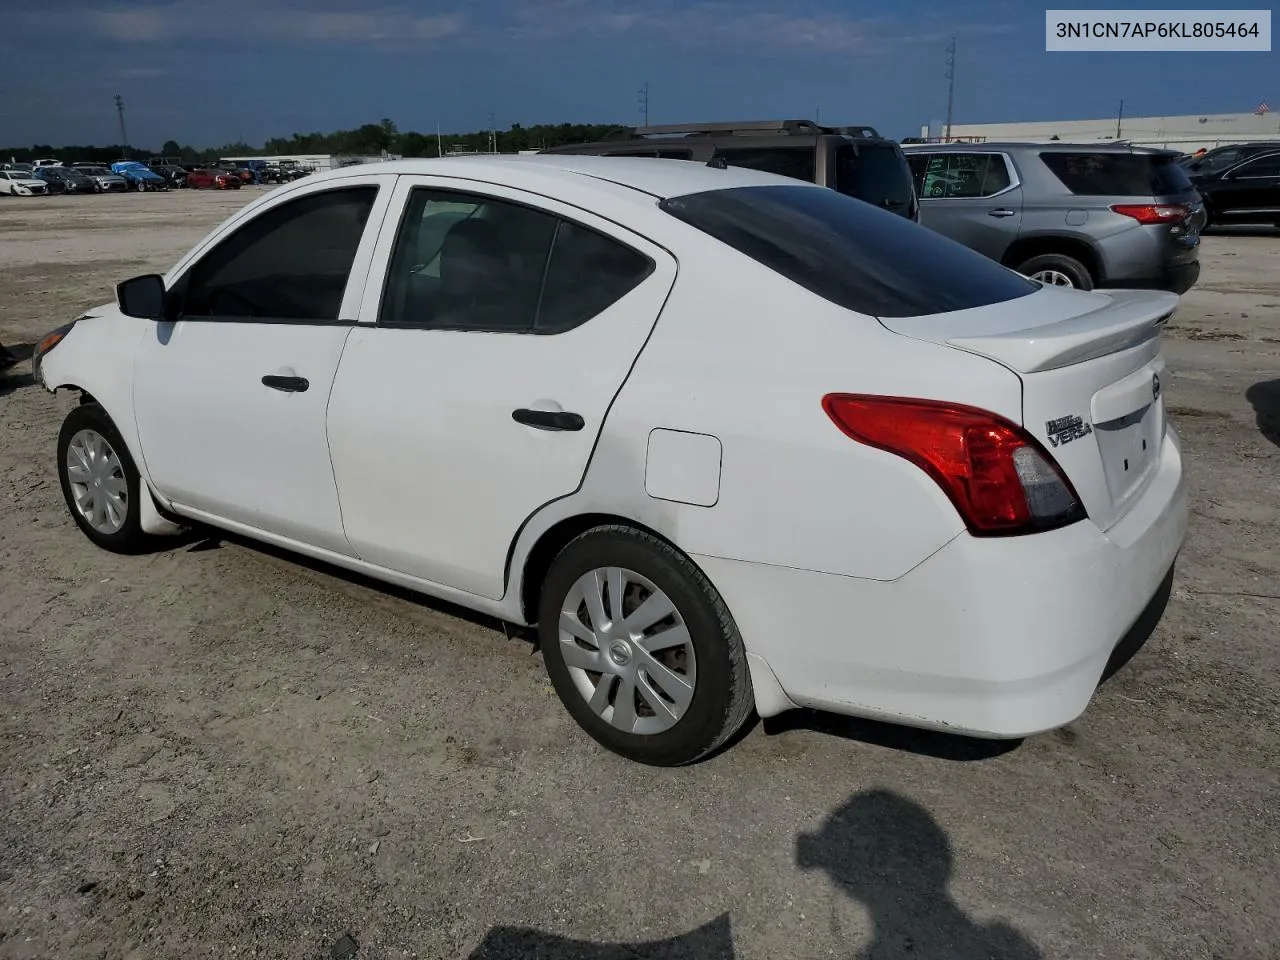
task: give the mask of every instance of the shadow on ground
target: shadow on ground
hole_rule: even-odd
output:
[[[797,837],[794,860],[799,870],[824,872],[837,892],[864,908],[870,919],[870,942],[856,955],[859,960],[918,957],[954,960],[1042,960],[1043,953],[1015,928],[1004,922],[978,923],[955,903],[948,889],[955,859],[946,833],[923,806],[890,791],[876,790],[857,794],[832,813],[817,832]],[[513,960],[533,957],[548,960],[633,960],[639,958],[722,960],[735,957],[729,914],[724,913],[692,932],[665,940],[626,944],[594,943],[518,927],[493,927],[469,960]],[[820,916],[826,905],[811,904],[806,912]]]
[[[1255,412],[1257,426],[1265,438],[1275,445],[1280,446],[1280,379],[1256,383],[1246,391],[1246,398],[1251,404]]]
[[[17,369],[18,365],[29,358],[33,351],[33,345],[24,343],[6,347],[0,343],[0,397],[23,387],[31,385],[35,382],[29,370],[23,373]]]

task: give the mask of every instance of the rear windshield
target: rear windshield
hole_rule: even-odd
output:
[[[1182,167],[1170,156],[1154,156],[1141,154],[1044,152],[1039,155],[1047,167],[1073,194],[1095,196],[1157,196],[1179,194],[1192,190],[1191,183]]]
[[[910,169],[899,151],[889,144],[877,145],[861,145],[857,151],[850,145],[840,146],[835,153],[835,187],[839,192],[875,205],[884,207],[902,215],[910,216],[914,207],[914,189]]]
[[[910,317],[970,309],[1028,296],[1040,286],[984,256],[906,218],[821,187],[780,185],[717,190],[666,199],[660,208],[833,303],[864,314],[882,317]]]

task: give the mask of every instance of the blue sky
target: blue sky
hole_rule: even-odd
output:
[[[198,146],[349,127],[390,117],[403,129],[460,131],[484,128],[492,108],[500,128],[515,122],[639,122],[637,89],[649,81],[651,122],[820,115],[825,122],[870,123],[895,138],[913,134],[946,111],[945,49],[949,35],[959,38],[955,122],[1087,118],[1113,115],[1122,96],[1127,116],[1248,111],[1264,98],[1280,111],[1280,54],[1053,54],[1044,52],[1044,4],[1007,0],[890,3],[882,0],[404,0],[41,0],[31,3],[0,0],[0,145],[115,142],[118,138],[112,95],[124,96],[130,141],[153,149],[169,138]],[[1199,0],[1196,9],[1250,6]]]

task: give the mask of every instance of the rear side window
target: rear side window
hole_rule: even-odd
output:
[[[918,187],[921,199],[973,199],[993,196],[1008,188],[1012,182],[1003,155],[976,153],[915,154],[912,159],[913,170],[918,178]]]
[[[747,168],[802,180],[812,183],[816,181],[816,148],[811,145],[796,147],[717,147],[715,156],[723,158],[728,165]]]
[[[797,186],[739,187],[693,194],[662,201],[661,208],[834,304],[864,314],[883,317],[911,317],[971,309],[1030,295],[1040,286],[991,260],[912,221],[825,188]]]
[[[1242,179],[1253,178],[1268,178],[1280,176],[1280,153],[1263,156],[1249,161],[1236,168],[1235,175]]]
[[[1156,196],[1185,193],[1193,188],[1182,167],[1171,157],[1140,154],[1071,152],[1044,152],[1039,155],[1045,165],[1073,194],[1089,196]]]
[[[891,146],[887,145],[862,145],[856,152],[852,145],[840,146],[835,153],[835,189],[841,193],[908,216],[913,208],[914,192],[910,170],[900,152]]]

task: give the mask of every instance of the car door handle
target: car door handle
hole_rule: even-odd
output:
[[[516,422],[539,429],[557,431],[581,431],[585,424],[584,418],[575,413],[561,411],[539,410],[522,408],[512,411],[512,417]]]
[[[989,211],[989,216],[1000,218],[1010,217],[1016,215],[1016,211],[1005,208],[998,208]]]
[[[262,384],[273,389],[285,392],[306,392],[309,387],[309,382],[306,378],[294,376],[267,375],[262,377]]]

